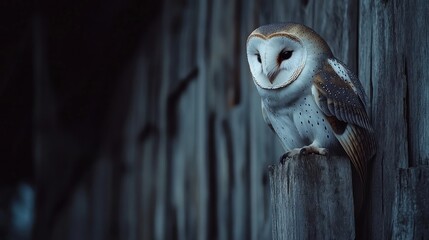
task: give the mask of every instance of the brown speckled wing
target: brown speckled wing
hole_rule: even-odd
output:
[[[313,80],[312,92],[317,104],[326,117],[340,143],[351,160],[353,165],[360,176],[362,182],[365,182],[367,167],[367,163],[375,153],[375,142],[371,125],[370,125],[368,116],[365,109],[365,101],[360,93],[364,93],[361,84],[353,84],[354,81],[347,81],[339,76],[328,62],[323,65],[323,69],[316,74]]]

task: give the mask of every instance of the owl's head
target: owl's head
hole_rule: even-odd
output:
[[[330,49],[326,42],[316,33],[311,29],[303,25],[292,23],[281,23],[279,24],[273,24],[262,26],[253,31],[248,38],[247,43],[247,58],[254,81],[258,86],[264,89],[275,89],[284,87],[295,81],[300,75],[309,60],[314,60],[321,57],[330,57],[332,54]]]

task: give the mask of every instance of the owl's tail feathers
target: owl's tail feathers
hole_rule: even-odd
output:
[[[364,185],[366,181],[367,167],[367,163],[372,157],[375,153],[375,146],[374,137],[371,129],[366,129],[349,123],[343,133],[336,135],[340,143],[346,152],[350,159],[362,182]]]
[[[359,174],[356,169],[352,168],[353,195],[354,203],[355,227],[356,240],[365,239],[369,239],[369,226],[370,222],[368,221],[369,213],[369,207],[371,204],[371,198],[369,189],[370,189],[371,178],[371,174],[367,174],[366,181],[362,182]],[[368,161],[367,167],[367,171],[370,173],[371,168],[372,164]]]
[[[356,144],[354,144],[356,150],[358,148],[358,154],[352,155],[348,154],[354,166],[352,171],[353,185],[354,205],[355,219],[356,239],[368,239],[369,221],[367,221],[368,209],[370,205],[370,199],[369,192],[371,180],[371,161],[376,152],[376,147],[375,138],[372,129],[367,129],[356,126],[354,126],[352,131],[354,132],[354,137]],[[358,163],[359,167],[355,164]]]

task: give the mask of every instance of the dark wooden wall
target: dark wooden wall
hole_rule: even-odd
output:
[[[423,203],[428,201],[428,192],[425,188],[429,180],[428,175],[429,152],[427,147],[429,143],[429,130],[428,126],[429,116],[429,92],[426,85],[429,81],[429,73],[425,70],[425,66],[429,60],[429,42],[427,41],[429,24],[428,14],[429,6],[428,1],[362,1],[359,5],[360,18],[359,23],[359,55],[359,78],[365,81],[371,102],[372,123],[377,133],[378,147],[377,156],[373,163],[370,212],[370,232],[373,239],[418,239],[427,238],[429,231],[429,212]]]
[[[27,25],[17,39],[31,39],[26,51],[16,54],[30,60],[18,65],[32,74],[24,74],[15,70],[3,74],[35,85],[26,103],[33,108],[31,147],[32,160],[23,154],[28,164],[32,163],[36,193],[34,239],[271,239],[271,217],[267,166],[277,160],[283,151],[275,136],[263,123],[260,110],[260,100],[252,81],[246,60],[245,47],[248,34],[259,25],[287,20],[302,23],[315,29],[328,43],[337,57],[357,72],[370,100],[370,115],[377,134],[378,152],[373,161],[368,226],[371,239],[411,239],[427,235],[429,218],[428,203],[429,127],[429,101],[427,65],[429,61],[429,3],[425,0],[406,1],[396,0],[297,1],[221,0],[181,0],[136,1],[128,0],[121,4],[102,1],[84,2],[70,5],[47,1],[35,4],[34,11],[27,11]],[[4,92],[20,89],[19,85],[9,85]],[[5,70],[14,69],[17,64],[6,64]]]

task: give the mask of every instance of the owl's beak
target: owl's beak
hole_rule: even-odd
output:
[[[275,68],[273,69],[272,70],[268,72],[267,76],[271,84],[273,83],[277,76],[279,72],[279,69]]]

